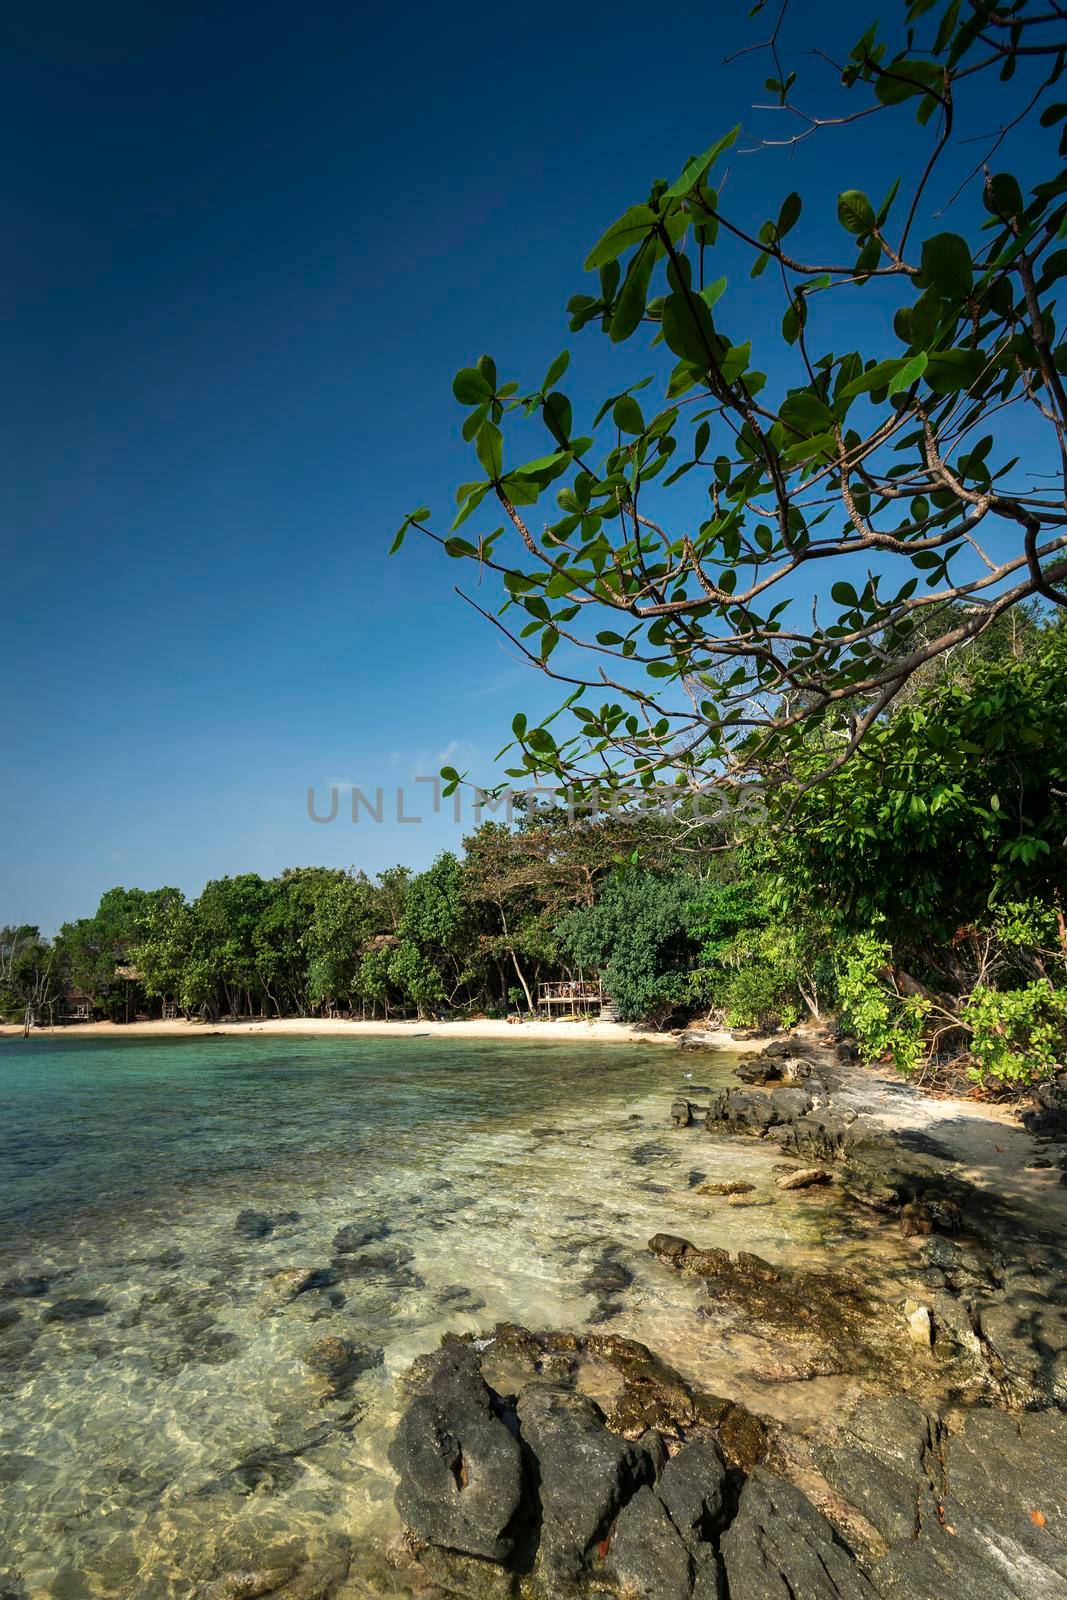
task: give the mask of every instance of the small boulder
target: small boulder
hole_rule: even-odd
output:
[[[776,1180],[776,1188],[785,1191],[792,1191],[832,1183],[834,1174],[824,1168],[813,1167],[800,1169],[780,1177]]]
[[[671,1120],[676,1127],[683,1128],[690,1126],[693,1120],[693,1108],[688,1099],[680,1097],[673,1102],[670,1109]]]

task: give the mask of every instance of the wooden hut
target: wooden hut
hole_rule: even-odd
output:
[[[60,1021],[64,1023],[87,1022],[92,1019],[94,1000],[93,996],[81,988],[72,987],[65,990],[60,1003]]]

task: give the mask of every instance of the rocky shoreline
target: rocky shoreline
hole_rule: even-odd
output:
[[[1067,1253],[1057,1215],[1022,1209],[990,1181],[977,1182],[940,1125],[940,1137],[887,1120],[880,1093],[829,1040],[797,1037],[775,1042],[736,1069],[745,1086],[708,1095],[690,1081],[669,1108],[670,1121],[695,1141],[759,1139],[777,1146],[776,1191],[853,1208],[908,1242],[909,1270],[877,1291],[853,1270],[794,1268],[663,1230],[647,1246],[665,1272],[685,1274],[703,1285],[711,1338],[718,1315],[732,1311],[779,1352],[770,1382],[845,1375],[860,1382],[858,1404],[799,1427],[693,1386],[643,1344],[606,1332],[533,1331],[505,1324],[482,1336],[451,1339],[411,1370],[407,1405],[391,1448],[406,1554],[428,1593],[482,1600],[541,1600],[592,1595],[647,1600],[957,1600],[1061,1600],[1067,1591],[1067,1340],[1064,1305]],[[1022,1120],[1041,1142],[1029,1165],[1045,1179],[1042,1195],[1061,1197],[1067,1146],[1067,1084],[1046,1089]],[[760,1203],[747,1184],[711,1181],[699,1190],[728,1204]],[[698,1062],[701,1041],[686,1036],[687,1061]]]

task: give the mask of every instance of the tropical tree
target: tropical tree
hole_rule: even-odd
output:
[[[689,998],[687,977],[696,949],[691,927],[691,906],[700,888],[696,880],[684,874],[664,875],[633,867],[615,871],[605,882],[594,905],[572,911],[559,925],[556,936],[561,949],[577,966],[599,972],[620,1020],[662,1022]]]
[[[570,357],[564,351],[533,391],[504,376],[488,355],[457,373],[453,386],[478,463],[449,529],[420,506],[400,526],[394,550],[412,526],[502,580],[502,605],[492,619],[529,662],[562,685],[573,720],[565,736],[516,716],[514,776],[545,776],[567,785],[735,782],[790,770],[818,724],[835,731],[824,747],[826,770],[845,763],[918,671],[1035,598],[1067,604],[1067,352],[1056,328],[1056,296],[1067,262],[1066,104],[1053,94],[1067,54],[1067,12],[1042,0],[909,0],[891,24],[872,23],[840,59],[835,38],[816,50],[818,11],[786,2],[763,46],[780,137],[731,128],[623,212],[593,245],[584,262],[594,285],[569,303],[572,330],[597,326],[613,345],[646,340],[653,372],[631,382],[627,369],[584,427],[561,385]],[[726,160],[837,136],[837,235],[828,241],[816,198],[787,191],[760,226],[750,225],[726,184]],[[893,147],[900,119],[914,117],[930,143],[884,194],[865,192],[864,159]],[[726,280],[739,264],[755,279],[770,271],[782,297],[779,323]],[[790,28],[830,81],[803,87],[789,64]],[[530,460],[522,442],[526,417],[543,422],[546,446]],[[1000,165],[1014,148],[1027,162],[1021,178]],[[551,488],[557,495],[542,532],[533,521]],[[860,348],[840,335],[860,320],[867,332]]]
[[[38,926],[23,924],[0,927],[0,1018],[22,1023],[27,1032],[32,1024],[52,1019],[62,994],[62,986],[54,947],[41,936]]]

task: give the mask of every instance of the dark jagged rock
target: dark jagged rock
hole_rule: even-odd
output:
[[[801,1491],[759,1469],[743,1486],[736,1517],[721,1539],[721,1548],[730,1600],[841,1600],[877,1600],[877,1593],[827,1521]]]
[[[477,1353],[468,1347],[456,1345],[443,1348],[422,1365],[422,1387],[405,1411],[389,1449],[389,1459],[400,1476],[395,1500],[401,1518],[419,1541],[493,1561],[503,1561],[513,1552],[522,1523],[524,1478],[522,1452],[516,1434],[504,1419],[503,1403],[482,1379]]]
[[[629,1600],[689,1600],[692,1588],[693,1574],[691,1556],[664,1504],[649,1487],[641,1487],[620,1512],[611,1535],[605,1563],[605,1574]]]
[[[652,1460],[640,1446],[608,1431],[600,1408],[585,1395],[533,1388],[518,1403],[523,1439],[536,1460],[541,1511],[541,1532],[536,1571],[541,1587],[550,1595],[567,1592],[589,1570],[618,1513],[641,1485],[651,1483],[654,1475]]]
[[[714,1541],[723,1530],[727,1519],[729,1496],[727,1468],[720,1448],[713,1438],[697,1438],[686,1444],[667,1464],[657,1484],[657,1493],[669,1512],[672,1521],[691,1552],[695,1552],[700,1544]]]
[[[814,1069],[812,1061],[803,1057],[779,1053],[772,1056],[765,1052],[760,1055],[743,1059],[734,1070],[734,1075],[748,1085],[799,1085],[811,1079]]]
[[[1013,1415],[990,1409],[971,1410],[956,1434],[904,1396],[885,1401],[864,1401],[836,1442],[817,1451],[816,1459],[833,1488],[879,1532],[890,1548],[871,1568],[872,1583],[884,1600],[909,1600],[915,1595],[937,1594],[958,1600],[1051,1600],[1067,1592],[1067,1511],[1061,1487],[1067,1480],[1067,1418],[1057,1411]]]
[[[401,1477],[396,1501],[428,1577],[447,1593],[475,1600],[585,1600],[611,1593],[623,1600],[925,1600],[1058,1600],[1067,1590],[1067,1418],[1058,1412],[971,1411],[950,1430],[942,1419],[904,1396],[866,1401],[815,1458],[833,1492],[830,1514],[864,1544],[862,1563],[819,1509],[798,1488],[769,1473],[738,1448],[738,1436],[763,1424],[740,1406],[701,1400],[646,1347],[614,1335],[535,1334],[504,1325],[495,1340],[529,1372],[514,1411],[485,1384],[477,1351],[459,1342],[416,1364],[415,1393],[389,1455]],[[659,1432],[625,1439],[590,1397],[546,1378],[545,1365],[564,1352],[610,1363],[634,1393],[643,1387],[689,1419],[690,1434],[668,1460]],[[268,1451],[239,1464],[247,1493],[293,1465]],[[789,1276],[745,1253],[729,1266],[773,1290]],[[940,1251],[937,1258],[961,1270],[965,1252]]]

